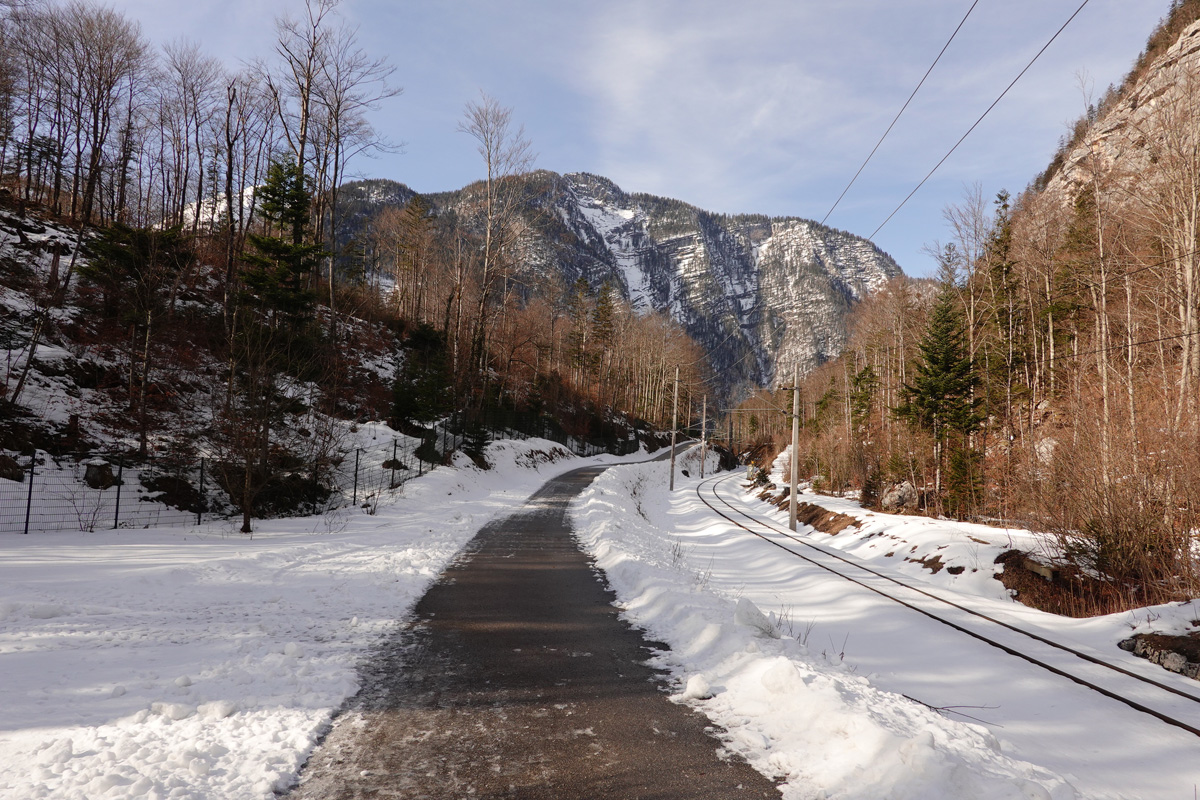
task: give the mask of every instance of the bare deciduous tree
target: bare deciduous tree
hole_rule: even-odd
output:
[[[468,103],[458,130],[474,138],[485,167],[485,177],[482,185],[474,195],[482,209],[483,229],[482,239],[480,294],[477,304],[471,339],[471,362],[481,368],[485,357],[488,307],[493,298],[496,284],[510,265],[508,260],[519,233],[518,221],[521,211],[521,176],[531,168],[535,158],[530,142],[525,136],[523,126],[514,128],[511,109],[502,106],[492,97],[482,92],[480,100]]]
[[[356,30],[343,24],[332,30],[324,41],[320,62],[320,78],[315,88],[322,112],[320,118],[324,135],[318,173],[318,231],[328,230],[328,296],[331,324],[334,319],[335,289],[335,264],[340,252],[337,237],[339,222],[339,189],[344,180],[348,162],[356,156],[391,148],[374,130],[367,120],[366,113],[377,107],[382,100],[399,95],[403,89],[388,86],[387,80],[396,70],[382,58],[373,58],[358,46]],[[327,215],[328,225],[323,224]]]
[[[307,174],[309,157],[308,148],[317,96],[317,85],[321,77],[330,32],[325,22],[340,0],[305,0],[305,17],[301,21],[285,15],[276,19],[276,52],[282,61],[280,74],[267,74],[267,81],[284,137],[302,174]],[[301,225],[295,225],[292,232],[294,245],[302,242]]]

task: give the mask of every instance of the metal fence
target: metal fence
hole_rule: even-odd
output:
[[[93,457],[82,460],[57,458],[40,452],[17,464],[23,468],[19,482],[12,473],[0,478],[0,533],[27,532],[34,530],[70,530],[91,531],[108,528],[133,528],[198,524],[204,507],[197,502],[205,493],[201,466],[196,476],[198,485],[189,492],[179,492],[180,486],[191,486],[189,479],[148,462],[126,468],[123,457]],[[161,500],[172,488],[178,496],[188,497],[193,500],[172,505]]]
[[[436,456],[439,461],[440,456],[435,449],[422,450],[422,440],[407,439],[395,439],[369,447],[355,449],[347,453],[333,473],[335,493],[331,498],[328,507],[332,508],[349,503],[353,505],[376,504],[381,496],[400,487],[409,480],[420,476],[434,468],[437,462],[424,460],[420,455]]]
[[[107,529],[192,525],[237,513],[236,505],[220,486],[212,460],[201,458],[185,464],[175,460],[135,458],[122,454],[58,457],[40,451],[34,456],[17,456],[16,469],[0,469],[0,533],[63,530],[93,531]],[[291,513],[319,513],[349,504],[373,508],[383,496],[435,467],[451,451],[481,449],[491,440],[542,438],[560,443],[577,455],[586,457],[604,453],[626,454],[638,451],[637,432],[590,438],[569,434],[555,421],[542,415],[521,412],[489,411],[471,418],[455,416],[432,427],[422,438],[406,437],[390,438],[378,444],[350,450],[331,468],[293,471],[284,477],[320,485],[320,502],[301,502],[290,508]],[[272,510],[272,514],[290,513],[281,507]]]
[[[127,459],[124,454],[61,458],[39,451],[35,456],[18,458],[19,473],[8,470],[0,474],[0,533],[63,530],[91,531],[109,529],[192,525],[238,513],[234,504],[215,478],[213,461],[203,457],[189,464],[166,463],[150,459]],[[319,481],[325,500],[319,505],[298,503],[294,511],[304,513],[321,512],[360,501],[377,503],[381,495],[434,468],[418,456],[420,440],[394,439],[376,446],[351,450],[331,469],[324,470]],[[294,471],[278,477],[282,480],[293,477],[312,482],[312,471]]]

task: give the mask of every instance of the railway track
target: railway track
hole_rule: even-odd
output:
[[[758,516],[720,493],[730,481],[741,482],[736,475],[718,475],[697,484],[697,496],[709,509],[735,526],[797,558],[955,630],[1159,720],[1200,737],[1200,691],[1189,691],[1150,677],[1022,627],[877,570],[844,555],[815,544],[768,519]]]

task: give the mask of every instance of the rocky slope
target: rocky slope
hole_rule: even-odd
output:
[[[1087,132],[1065,156],[1062,164],[1046,184],[1046,191],[1069,202],[1092,184],[1094,174],[1125,187],[1153,184],[1155,177],[1163,173],[1171,157],[1194,146],[1195,129],[1200,119],[1200,21],[1187,26],[1176,42],[1154,61],[1136,84],[1124,90],[1116,103],[1091,125]]]
[[[709,213],[680,201],[642,194],[628,194],[610,180],[583,172],[564,175],[541,171],[530,176],[526,220],[533,235],[525,269],[543,274],[558,270],[569,284],[581,277],[595,290],[608,281],[638,310],[670,313],[706,350],[723,389],[730,392],[788,381],[794,364],[804,372],[839,354],[846,340],[846,315],[854,303],[902,271],[892,258],[865,239],[806,220],[749,215],[728,216]],[[408,198],[407,188],[377,181],[347,188],[346,196],[355,198],[355,217],[361,220],[375,198]],[[464,192],[449,192],[429,197],[435,207],[462,209]]]

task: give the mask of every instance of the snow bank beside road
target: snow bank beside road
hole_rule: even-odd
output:
[[[465,459],[408,483],[392,501],[384,500],[373,517],[353,508],[323,517],[264,521],[251,539],[224,527],[43,533],[0,537],[0,799],[13,800],[40,798],[268,798],[291,782],[338,705],[357,690],[356,664],[373,642],[394,627],[467,540],[486,522],[515,508],[549,477],[597,460],[578,460],[551,441],[495,442],[487,451],[494,469],[480,472]]]
[[[666,490],[667,472],[664,465],[641,464],[606,471],[571,509],[578,536],[615,589],[628,619],[671,647],[660,659],[682,688],[676,699],[693,704],[726,730],[725,743],[765,774],[786,778],[785,797],[950,800],[966,797],[994,800],[1037,798],[1064,800],[1080,796],[1063,777],[1005,755],[998,740],[982,726],[953,721],[900,695],[878,690],[846,664],[836,642],[810,644],[803,623],[782,613],[763,616],[737,587],[748,581],[773,579],[769,566],[752,547],[739,558],[739,536],[724,534],[716,518],[698,509],[680,510]],[[694,543],[705,538],[726,551],[723,558],[696,556]]]

